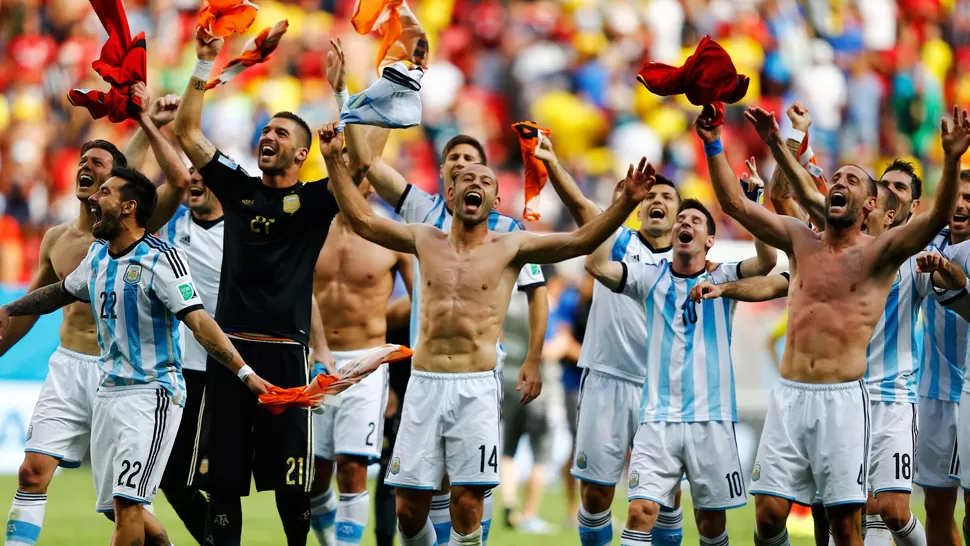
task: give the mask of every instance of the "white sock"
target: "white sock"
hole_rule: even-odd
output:
[[[589,513],[581,503],[580,505],[578,519],[578,528],[580,536],[580,542],[582,546],[604,546],[612,544],[613,535],[611,509],[595,514]]]
[[[357,494],[341,494],[339,500],[335,521],[336,531],[336,546],[353,546],[361,543],[370,512],[369,494],[366,490]]]
[[[722,534],[717,537],[713,538],[707,538],[703,536],[699,536],[699,539],[701,546],[729,546],[729,540],[726,529]]]
[[[881,518],[877,515],[866,515],[865,524],[867,530],[864,542],[865,546],[892,546],[893,536]]]
[[[451,495],[449,491],[444,494],[433,496],[429,516],[435,532],[437,545],[448,545],[450,538],[451,527],[450,512],[450,503]]]
[[[311,498],[311,528],[318,541],[321,546],[336,546],[335,529],[335,524],[338,506],[337,498],[332,488],[330,488],[325,492]]]
[[[448,544],[450,546],[481,546],[483,542],[482,538],[483,534],[483,530],[480,526],[478,529],[466,535],[461,534],[452,529],[450,533],[450,540]]]
[[[42,526],[47,498],[46,493],[28,493],[17,490],[8,517],[4,546],[34,546],[38,540]]]
[[[411,537],[406,537],[399,529],[399,534],[401,541],[401,546],[435,546],[436,544],[435,530],[429,518],[422,529],[415,535]]]
[[[481,521],[482,537],[482,546],[487,543],[490,527],[493,515],[494,505],[494,500],[492,490],[490,489],[485,492],[483,502],[483,513]]]
[[[624,528],[621,533],[620,546],[643,546],[652,544],[651,532],[646,532],[636,531]]]
[[[925,531],[920,521],[912,513],[910,519],[905,527],[898,532],[890,530],[897,546],[926,546],[927,542]]]
[[[756,546],[790,546],[790,539],[786,528],[783,532],[776,536],[766,539],[761,538],[755,530],[754,541]]]

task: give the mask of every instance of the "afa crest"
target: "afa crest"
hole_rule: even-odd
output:
[[[400,471],[400,461],[399,457],[394,457],[391,463],[390,470],[391,474],[397,475]]]
[[[752,481],[758,481],[760,478],[761,469],[760,464],[755,464],[753,469],[752,476]]]
[[[207,474],[208,470],[209,464],[208,458],[203,458],[199,466],[199,473],[203,475]]]
[[[579,469],[587,469],[587,457],[584,451],[580,451],[577,455],[576,464]]]
[[[636,489],[639,485],[639,475],[637,471],[630,472],[629,481],[629,489]]]
[[[300,198],[298,194],[286,195],[288,196],[283,197],[283,212],[288,214],[292,214],[299,210],[301,206]]]
[[[142,266],[135,264],[130,264],[127,268],[124,275],[124,282],[128,284],[136,284],[140,281],[142,272]]]

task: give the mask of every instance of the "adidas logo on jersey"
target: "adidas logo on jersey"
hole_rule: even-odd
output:
[[[243,205],[248,207],[253,205],[254,201],[255,200],[249,199],[244,199],[241,201]]]
[[[186,234],[187,235],[183,235],[179,240],[179,243],[185,245],[189,245],[190,243],[190,235]]]

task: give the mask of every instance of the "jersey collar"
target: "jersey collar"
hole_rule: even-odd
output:
[[[658,254],[667,252],[672,249],[672,244],[662,248],[656,249],[655,250],[642,233],[637,230],[635,232],[641,241],[643,245],[645,245],[650,252],[654,254]]]
[[[224,220],[224,216],[220,216],[219,218],[212,220],[201,220],[197,219],[193,214],[191,217],[193,222],[200,227],[205,230],[207,230],[222,222]]]
[[[144,235],[126,248],[117,254],[110,251],[110,246],[108,252],[109,256],[113,259],[118,259],[126,255],[132,251],[136,247],[149,235],[146,230],[146,232]]]

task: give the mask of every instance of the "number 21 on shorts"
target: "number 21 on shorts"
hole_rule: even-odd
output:
[[[485,467],[488,466],[492,468],[492,472],[498,473],[498,466],[497,447],[493,445],[486,463],[486,457],[487,449],[485,445],[480,445],[479,449],[480,453],[480,472],[485,473]]]
[[[297,458],[289,457],[286,462],[287,466],[286,479],[286,485],[304,485],[304,458],[302,457]],[[294,480],[294,471],[298,472]]]

